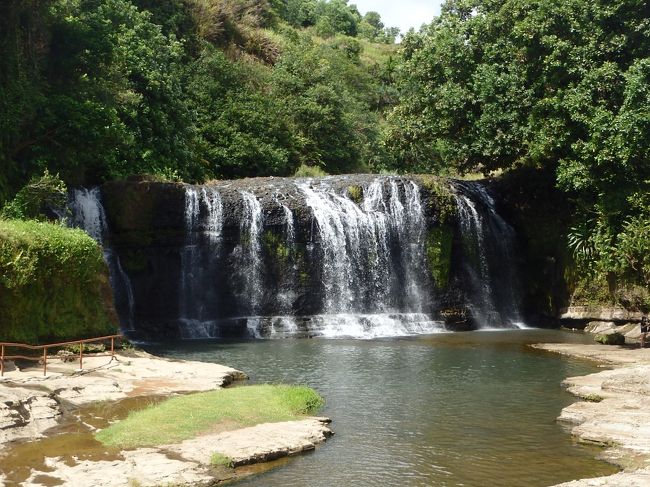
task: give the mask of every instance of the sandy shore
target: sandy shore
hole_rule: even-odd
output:
[[[605,446],[602,458],[619,466],[624,470],[614,475],[590,479],[584,479],[558,484],[563,487],[609,486],[614,487],[650,487],[650,348],[643,349],[601,345],[569,344],[537,344],[535,348],[574,357],[596,361],[609,369],[585,376],[568,378],[563,382],[568,391],[583,399],[563,409],[558,420],[572,425],[571,433],[581,442]]]
[[[3,453],[16,440],[44,437],[49,429],[57,425],[65,411],[99,401],[110,401],[139,396],[160,396],[216,389],[248,377],[243,372],[227,367],[209,363],[164,359],[139,351],[118,352],[113,360],[108,357],[84,357],[84,371],[77,370],[79,362],[48,361],[48,375],[43,377],[41,368],[35,367],[20,370],[10,367],[0,382],[0,466]],[[118,452],[118,458],[110,461],[81,460],[72,463],[56,457],[46,458],[43,466],[32,469],[30,478],[20,484],[27,486],[43,485],[43,478],[53,485],[85,485],[102,486],[213,485],[234,475],[233,469],[209,465],[213,453],[218,453],[233,460],[235,466],[267,461],[313,449],[331,435],[328,418],[306,418],[299,421],[258,425],[253,427],[203,436],[177,444]],[[0,468],[0,487],[6,485]]]

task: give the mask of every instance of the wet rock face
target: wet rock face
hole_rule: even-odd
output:
[[[111,182],[101,189],[107,224],[105,245],[110,248],[124,274],[115,289],[119,310],[130,315],[121,321],[134,324],[134,332],[147,339],[297,334],[309,336],[336,333],[326,316],[364,315],[365,319],[355,321],[356,334],[370,333],[377,327],[403,326],[402,334],[432,331],[447,323],[453,329],[468,329],[478,327],[477,313],[498,313],[490,300],[475,305],[484,286],[477,284],[489,270],[485,262],[477,274],[468,271],[467,252],[482,252],[484,237],[479,226],[490,217],[491,206],[472,207],[476,234],[469,244],[456,209],[455,188],[450,181],[426,176],[400,177],[368,175],[351,175],[312,179],[262,178],[212,182],[201,186],[140,181]]]

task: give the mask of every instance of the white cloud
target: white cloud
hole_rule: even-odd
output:
[[[412,27],[418,30],[422,24],[431,22],[432,18],[440,13],[440,6],[443,0],[401,0],[397,1],[391,0],[350,0],[349,4],[356,4],[360,12],[364,14],[368,11],[376,11],[381,15],[382,21],[387,27],[399,27],[401,32],[406,32]]]

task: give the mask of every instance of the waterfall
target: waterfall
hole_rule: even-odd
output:
[[[309,336],[370,338],[430,333],[443,330],[442,322],[435,320],[425,254],[421,250],[424,244],[426,225],[419,187],[414,182],[399,178],[376,177],[364,184],[356,201],[343,188],[332,186],[326,181],[297,180],[283,186],[284,195],[274,191],[272,186],[258,188],[256,192],[225,183],[220,187],[232,211],[237,213],[238,235],[233,233],[234,240],[223,250],[212,245],[209,235],[221,236],[223,223],[223,204],[216,190],[206,193],[192,187],[186,187],[184,214],[186,230],[180,285],[181,335],[186,338],[218,337],[243,328],[253,337]],[[296,228],[296,217],[287,203],[290,197],[311,214],[310,230]],[[268,208],[269,222],[263,208]]]
[[[75,189],[71,191],[68,205],[71,215],[67,223],[71,226],[83,229],[102,246],[104,259],[109,269],[110,282],[113,290],[117,310],[124,327],[129,330],[134,330],[135,298],[131,281],[122,266],[119,256],[115,251],[105,244],[106,237],[109,233],[107,220],[104,208],[101,202],[101,193],[98,187],[87,189]]]
[[[149,338],[160,328],[184,339],[304,336],[371,338],[435,333],[446,330],[441,317],[458,327],[496,328],[521,327],[514,232],[498,213],[493,199],[481,183],[453,182],[457,219],[441,223],[438,219],[438,197],[419,183],[417,178],[390,176],[352,175],[320,178],[264,178],[236,181],[218,181],[208,185],[154,186],[145,194],[137,187],[129,202],[142,198],[148,210],[147,218],[130,220],[117,226],[125,235],[111,235],[98,188],[74,191],[71,195],[72,224],[83,227],[104,246],[118,309],[125,327]],[[132,209],[120,208],[120,199],[107,192],[117,222]],[[124,260],[128,254],[134,266],[123,268],[118,251]],[[444,264],[445,282],[433,278]],[[118,191],[122,188],[108,187],[105,191]],[[126,247],[111,247],[112,241]],[[439,240],[439,230],[447,240]]]
[[[458,211],[458,218],[463,240],[464,259],[462,267],[467,281],[466,286],[469,296],[469,305],[474,319],[481,328],[524,327],[519,309],[521,299],[518,292],[518,282],[516,269],[513,263],[514,259],[515,234],[511,226],[506,223],[496,210],[494,200],[481,183],[456,182],[455,198]]]
[[[316,243],[316,256],[312,261],[319,262],[322,287],[322,313],[315,314],[301,320],[308,335],[345,336],[360,338],[430,333],[441,329],[441,323],[432,319],[430,313],[433,308],[428,290],[425,256],[422,250],[425,232],[425,223],[419,189],[414,182],[389,178],[376,178],[363,189],[363,201],[358,203],[330,186],[324,181],[317,185],[309,180],[296,183],[313,215],[315,229],[312,233]],[[281,334],[284,328],[284,319],[273,322],[269,335]]]
[[[207,284],[213,278],[214,266],[221,242],[223,227],[223,207],[219,192],[214,187],[204,187],[199,189],[187,185],[185,189],[184,218],[185,224],[185,241],[181,256],[179,292],[179,320],[182,337],[187,338],[206,338],[214,335],[215,321],[211,317],[210,300],[213,289]]]
[[[252,192],[240,191],[243,208],[242,218],[240,222],[240,243],[236,248],[234,254],[238,262],[236,279],[241,286],[239,296],[241,309],[247,311],[248,316],[255,316],[260,312],[264,293],[262,281],[263,264],[261,252],[261,235],[263,223],[263,216],[261,204]]]

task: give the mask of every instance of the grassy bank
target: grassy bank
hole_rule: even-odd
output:
[[[117,332],[117,320],[112,303],[112,293],[108,279],[108,271],[102,257],[101,249],[94,240],[81,230],[68,229],[57,224],[32,221],[0,220],[0,341],[14,341],[34,343],[107,334]]]
[[[104,444],[121,448],[132,448],[144,446],[154,446],[182,441],[219,427],[233,429],[271,422],[289,421],[316,412],[323,404],[323,399],[311,388],[300,386],[276,385],[256,385],[228,389],[224,389],[175,397],[144,410],[131,413],[128,418],[97,433],[96,438]]]

